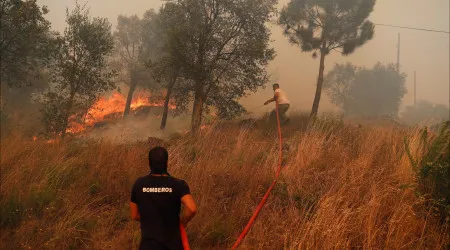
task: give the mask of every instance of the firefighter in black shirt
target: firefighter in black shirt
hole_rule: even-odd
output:
[[[149,175],[138,178],[132,188],[130,205],[131,209],[131,216],[133,220],[140,221],[141,231],[141,241],[139,249],[145,249],[158,250],[160,249],[175,250],[183,249],[180,231],[180,222],[184,227],[195,216],[197,209],[196,205],[190,193],[189,187],[185,181],[170,176],[167,171],[168,153],[166,149],[161,147],[156,147],[149,151],[149,163],[151,171]],[[184,206],[184,212],[180,220],[180,215],[181,202]]]

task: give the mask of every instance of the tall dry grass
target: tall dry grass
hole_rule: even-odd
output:
[[[403,138],[408,136],[412,149],[418,145],[418,132],[383,127],[355,128],[349,126],[322,124],[300,131],[288,127],[284,129],[289,150],[285,152],[285,164],[280,179],[240,249],[445,249],[450,241],[448,227],[436,221],[411,188],[416,180],[404,149]],[[1,151],[1,247],[5,249],[128,249],[137,247],[140,235],[138,223],[130,221],[128,203],[132,184],[137,177],[148,173],[147,152],[153,145],[142,143],[119,145],[104,141],[71,141],[49,144],[14,135],[2,140]],[[170,174],[187,180],[200,211],[187,229],[191,245],[194,249],[226,249],[230,247],[247,222],[273,178],[277,164],[277,139],[275,131],[255,129],[240,129],[236,126],[204,129],[199,137],[186,136],[167,142],[170,156]]]

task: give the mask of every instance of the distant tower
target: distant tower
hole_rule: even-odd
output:
[[[398,73],[399,72],[400,66],[400,33],[398,33],[398,37],[397,52],[397,63],[396,67]]]
[[[416,71],[414,71],[414,106],[416,106]]]

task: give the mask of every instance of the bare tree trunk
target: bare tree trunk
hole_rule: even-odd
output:
[[[69,123],[70,114],[70,110],[71,110],[73,106],[73,102],[75,94],[75,93],[76,92],[72,91],[69,98],[66,109],[64,116],[64,122],[61,133],[61,136],[64,140],[65,134],[66,136],[66,131],[68,127]]]
[[[325,58],[326,54],[325,49],[323,44],[320,55],[320,62],[319,73],[315,95],[315,96],[310,116],[310,118],[316,117],[318,112],[321,95],[323,84],[324,66]]]
[[[137,82],[134,76],[132,74],[131,79],[130,88],[128,93],[126,103],[124,112],[123,116],[124,118],[129,115],[130,111],[131,102],[132,102],[133,95],[137,85]]]
[[[170,80],[165,98],[164,105],[164,109],[161,122],[160,129],[163,130],[165,129],[167,120],[168,112],[169,107],[168,107],[172,91],[176,81],[177,76],[175,74]]]
[[[202,84],[196,84],[195,98],[194,100],[192,117],[191,122],[191,132],[195,133],[199,130],[201,123],[204,100],[202,88]]]

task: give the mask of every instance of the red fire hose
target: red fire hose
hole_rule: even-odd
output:
[[[246,226],[242,232],[239,236],[237,240],[232,247],[233,250],[237,248],[248,232],[252,226],[260,211],[264,205],[270,193],[275,185],[281,171],[282,155],[282,140],[281,129],[278,110],[278,101],[276,101],[276,113],[278,130],[279,144],[279,154],[278,167],[277,169],[275,178],[270,186],[266,192],[263,198],[256,209]]]
[[[190,250],[190,248],[187,235],[184,227],[180,223],[181,240],[182,238],[183,248],[185,250]]]
[[[264,205],[270,193],[275,185],[281,171],[282,155],[282,138],[281,129],[278,110],[278,101],[276,101],[276,114],[278,131],[279,143],[279,154],[278,167],[276,173],[275,178],[270,186],[266,192],[263,198],[256,209],[246,226],[232,247],[232,249],[236,249],[245,237],[252,226],[258,215],[260,211]],[[186,232],[184,227],[180,223],[180,229],[183,246],[184,250],[190,250],[190,248]]]

